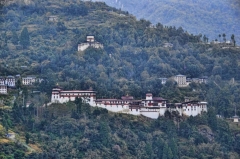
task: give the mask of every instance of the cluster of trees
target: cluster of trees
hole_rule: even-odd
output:
[[[40,153],[34,152],[28,155],[24,154],[27,150],[20,147],[16,148],[22,151],[15,155],[22,155],[22,157],[34,159],[43,156],[51,158],[65,158],[69,157],[76,158],[108,158],[155,158],[176,159],[184,157],[187,158],[207,158],[229,158],[233,157],[238,158],[240,139],[238,135],[232,137],[232,133],[237,130],[231,129],[226,121],[217,118],[215,109],[210,108],[209,111],[201,116],[186,118],[181,117],[176,113],[167,112],[164,117],[154,120],[140,116],[140,117],[123,114],[110,113],[105,109],[91,107],[87,104],[83,103],[79,98],[75,102],[71,102],[64,104],[56,104],[52,106],[43,108],[39,112],[38,117],[36,111],[34,112],[31,106],[21,111],[23,108],[15,106],[13,112],[2,111],[0,112],[8,115],[11,118],[13,125],[12,129],[20,124],[25,133],[26,143],[38,144],[43,151]],[[17,147],[10,147],[6,145],[2,145],[4,149],[1,153],[2,156],[8,156],[8,152]],[[27,122],[33,115],[35,118],[32,123]],[[25,118],[16,118],[16,116],[21,116]]]
[[[216,0],[208,1],[207,0],[197,1],[187,0],[183,2],[176,1],[170,1],[164,0],[160,2],[157,0],[148,1],[140,0],[134,0],[130,2],[127,0],[121,0],[117,2],[110,0],[101,0],[107,3],[108,5],[128,11],[132,14],[137,16],[137,18],[144,18],[149,20],[155,24],[159,22],[159,21],[165,25],[172,26],[180,26],[190,32],[195,34],[204,33],[209,36],[208,42],[218,38],[218,33],[226,33],[225,39],[230,39],[232,33],[236,33],[234,34],[239,35],[239,31],[237,31],[237,27],[240,23],[240,21],[236,19],[240,16],[239,7],[239,1],[237,0],[220,2]],[[239,36],[236,36],[237,41],[239,42]],[[225,14],[220,14],[224,12]]]

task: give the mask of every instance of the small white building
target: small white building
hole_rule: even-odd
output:
[[[207,112],[207,102],[191,101],[186,102],[182,103],[182,113],[187,116],[196,116],[202,113],[203,112]]]
[[[94,36],[87,36],[87,42],[95,42]]]
[[[172,48],[173,46],[173,44],[171,43],[164,43],[163,47],[168,48]]]
[[[239,121],[239,116],[235,115],[234,117],[233,115],[233,122],[238,123]]]
[[[142,115],[147,116],[149,117],[150,116],[146,114],[153,114],[152,115],[154,118],[156,117],[157,119],[159,115],[162,116],[163,116],[165,112],[167,109],[167,100],[160,97],[153,97],[152,93],[147,93],[146,95],[146,99],[142,99],[142,104],[144,108],[141,112],[142,112]],[[158,115],[157,117],[156,115],[156,111]],[[146,111],[151,111],[151,113],[150,112],[146,113],[148,112]]]
[[[22,84],[25,85],[33,85],[33,82],[34,84],[37,80],[38,79],[34,76],[26,76],[28,77],[23,77],[22,80]]]
[[[167,78],[158,78],[161,80],[161,84],[164,85],[166,84],[167,80]]]
[[[96,96],[96,92],[94,91],[86,90],[86,91],[81,90],[77,90],[63,91],[62,89],[58,88],[54,88],[52,91],[51,102],[54,103],[65,103],[71,101],[75,101],[76,97],[82,98],[83,102],[90,104],[91,106],[95,105]]]
[[[7,78],[5,80],[5,84],[9,87],[15,87],[16,81],[16,80],[14,76],[7,76]]]
[[[0,86],[0,94],[7,94],[7,85],[5,84],[1,85]]]
[[[4,77],[0,77],[0,85],[4,85],[5,83],[5,78]]]
[[[174,76],[174,79],[177,83],[179,87],[184,87],[188,86],[186,80],[186,76],[184,75],[178,75]]]
[[[9,133],[5,135],[7,136],[6,137],[12,140],[14,140],[16,136],[15,133]]]
[[[199,83],[202,83],[207,84],[208,82],[208,77],[206,76],[202,76],[204,77],[199,78]]]
[[[103,48],[103,45],[100,43],[95,41],[94,36],[87,36],[86,41],[86,43],[84,43],[78,44],[78,51],[83,51],[87,49],[89,47],[98,48],[96,49]]]
[[[54,21],[54,22],[58,20],[58,18],[59,17],[55,16],[52,15],[48,17],[49,22],[50,21]]]

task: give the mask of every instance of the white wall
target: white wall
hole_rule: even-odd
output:
[[[140,111],[141,113],[141,115],[154,119],[157,119],[159,116],[159,112],[157,111],[153,112],[155,111]]]
[[[79,45],[78,46],[78,51],[82,51],[86,50],[89,46],[89,43],[84,43]]]

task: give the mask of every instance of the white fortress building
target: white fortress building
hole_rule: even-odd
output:
[[[65,103],[71,101],[75,101],[76,97],[82,98],[83,102],[90,104],[91,106],[95,104],[96,96],[96,92],[94,91],[87,91],[77,90],[63,91],[63,90],[59,88],[55,88],[52,90],[51,103]]]
[[[136,100],[131,96],[124,96],[119,99],[96,99],[96,92],[87,90],[88,91],[78,90],[64,91],[59,88],[54,88],[52,91],[51,103],[65,103],[70,101],[74,101],[77,97],[81,97],[84,102],[89,104],[90,106],[104,108],[112,112],[118,113],[122,113],[136,115],[142,115],[156,120],[160,116],[164,116],[165,112],[168,111],[172,112],[174,111],[179,113],[179,115],[192,116],[197,116],[203,112],[207,112],[207,102],[191,101],[186,101],[182,103],[168,103],[167,100],[160,97],[153,97],[152,93],[147,93],[145,99],[140,100]]]
[[[7,76],[6,81],[5,79],[5,84],[10,87],[15,87],[16,80],[14,76]]]
[[[34,76],[26,76],[28,77],[23,77],[22,80],[22,84],[25,85],[31,85],[36,82],[36,77]]]
[[[78,51],[83,51],[87,49],[89,47],[98,48],[96,49],[100,48],[103,48],[103,45],[100,43],[95,41],[94,36],[87,36],[86,41],[85,43],[78,44]]]
[[[7,85],[3,84],[0,84],[0,94],[7,94]]]
[[[13,76],[7,76],[6,78],[4,77],[0,77],[0,85],[5,85],[9,87],[15,87],[16,81],[15,77]]]
[[[43,80],[44,79],[38,78],[35,76],[26,76],[28,77],[23,77],[22,80],[22,84],[24,85],[28,85],[28,86],[32,85],[37,82],[41,83]]]
[[[173,77],[175,78],[174,79],[177,83],[179,87],[184,87],[188,86],[187,82],[186,81],[186,76],[184,75],[177,75]]]

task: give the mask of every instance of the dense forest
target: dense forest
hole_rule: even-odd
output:
[[[17,81],[17,89],[12,89],[8,95],[1,95],[1,118],[0,137],[4,138],[6,131],[13,131],[20,135],[15,142],[0,142],[0,157],[5,158],[167,158],[238,158],[240,141],[238,126],[225,119],[233,116],[235,112],[240,115],[239,99],[240,89],[238,82],[240,78],[239,59],[239,48],[235,46],[226,47],[216,44],[207,44],[208,38],[204,33],[197,35],[190,34],[180,27],[164,26],[160,23],[152,27],[151,22],[143,19],[138,20],[127,12],[107,6],[104,2],[97,2],[69,0],[52,1],[42,0],[22,1],[10,1],[1,9],[0,46],[0,75],[3,76],[20,74],[21,76],[34,75],[45,80],[30,87],[22,86],[21,81]],[[52,88],[57,84],[66,89],[80,89],[85,90],[91,88],[97,91],[98,97],[117,98],[127,94],[131,95],[138,99],[143,98],[146,92],[151,92],[156,96],[161,96],[172,102],[183,102],[185,96],[208,102],[209,112],[201,116],[186,118],[169,112],[157,120],[118,114],[113,114],[103,109],[90,108],[87,104],[76,102],[42,107],[43,104],[49,102]],[[208,75],[208,84],[191,83],[188,88],[178,88],[176,82],[170,78],[178,74],[183,74],[190,78],[197,78]],[[84,51],[77,51],[78,44],[85,42],[87,35],[93,35],[97,41],[103,44],[103,49],[88,48]],[[166,84],[162,85],[160,80],[161,76],[169,78]],[[23,101],[33,101],[27,109]],[[171,43],[174,47],[164,47],[164,43]],[[34,94],[33,90],[39,90],[41,94]],[[224,118],[218,119],[217,114]],[[54,21],[50,17],[55,17]]]
[[[196,34],[205,33],[212,40],[219,39],[218,35],[224,33],[225,33],[229,39],[233,33],[237,35],[238,43],[240,39],[240,31],[238,27],[240,24],[240,9],[240,4],[238,0],[227,0],[223,1],[213,0],[210,1],[206,0],[186,0],[182,1],[166,0],[147,0],[134,0],[130,1],[126,0],[99,0],[105,2],[109,5],[129,12],[134,15],[138,18],[144,18],[151,21],[155,24],[159,22],[163,24],[163,25],[180,27],[180,26],[187,30],[190,33]],[[100,1],[98,0],[92,0],[95,1]]]

